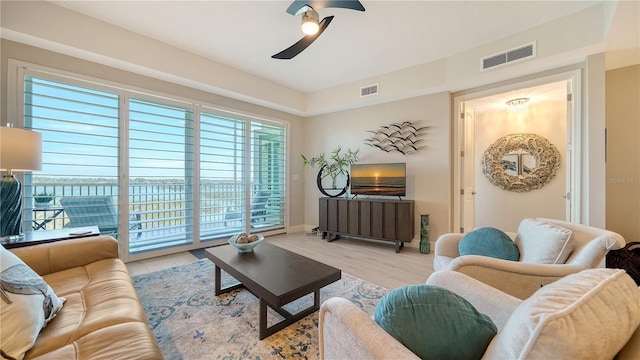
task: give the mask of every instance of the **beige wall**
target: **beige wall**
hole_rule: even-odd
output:
[[[305,94],[201,56],[79,13],[47,1],[0,1],[0,20],[3,38],[62,53],[82,59],[173,82],[240,100],[251,102],[294,113],[303,111]]]
[[[304,116],[321,114],[445,91],[459,91],[573,64],[582,63],[587,55],[603,51],[612,10],[630,13],[638,8],[631,5],[623,7],[614,1],[590,7],[578,12],[502,38],[444,58],[309,93],[297,91],[215,61],[76,12],[49,1],[0,1],[0,20],[3,38],[58,52],[97,63],[126,70],[245,101]],[[480,59],[531,42],[536,40],[536,56],[525,61],[512,63],[486,71],[480,71]],[[379,83],[379,96],[360,98],[359,87]],[[637,33],[637,29],[623,29],[629,33]]]
[[[165,94],[198,101],[222,108],[235,110],[242,113],[290,122],[290,154],[298,154],[302,152],[304,146],[303,137],[305,124],[303,118],[275,110],[187,87],[98,64],[34,47],[2,39],[0,45],[1,69],[0,73],[1,83],[1,100],[0,123],[4,123],[8,120],[7,93],[16,89],[8,89],[7,78],[8,59],[13,59],[92,77]],[[295,200],[290,202],[289,226],[302,226],[303,222],[304,203],[299,200],[304,198],[302,185],[302,181],[297,176],[290,176],[289,181],[290,198]],[[301,163],[294,161],[290,169],[290,174],[301,174]]]
[[[303,169],[299,156],[302,153],[312,156],[324,151],[329,151],[337,144],[361,149],[361,162],[407,162],[408,172],[408,191],[407,198],[416,200],[416,231],[418,227],[418,213],[431,213],[432,241],[440,234],[450,230],[451,184],[450,152],[451,142],[450,114],[451,102],[448,92],[419,96],[413,98],[305,118],[192,88],[187,87],[23,44],[2,39],[0,43],[1,68],[0,73],[0,115],[3,123],[7,118],[7,66],[10,58],[168,94],[196,100],[250,114],[288,121],[290,125],[290,211],[289,224],[296,230],[317,225],[317,199],[320,195],[314,184],[315,173],[311,168]],[[427,148],[413,155],[388,154],[364,145],[365,130],[375,130],[378,126],[405,120],[412,121],[421,120],[426,125],[435,126],[427,134]],[[607,189],[614,200],[614,189],[637,188],[638,184],[609,184]],[[638,120],[637,106],[633,114],[606,115],[612,120],[617,116],[621,121]],[[623,212],[627,216],[635,216],[634,221],[621,221],[628,227],[639,222],[637,203],[634,212]],[[637,65],[635,75],[620,75],[618,82],[637,79]],[[589,120],[585,126],[590,127],[595,116],[589,117],[589,101],[583,110]],[[599,152],[599,146],[592,147],[585,143],[585,152]],[[591,96],[605,90],[596,85],[589,91]],[[609,152],[615,151],[610,147],[617,135],[609,132]],[[608,215],[609,228],[617,228],[616,221]],[[629,109],[628,104],[638,104],[637,96],[620,108]],[[629,124],[624,122],[622,134],[628,134]],[[585,76],[583,84],[591,84],[589,76]],[[622,94],[632,98],[629,91],[623,89]],[[620,97],[608,97],[607,102],[613,102]],[[632,238],[638,238],[637,226],[635,232],[631,234]],[[607,201],[607,211],[615,202]],[[594,71],[603,70],[603,66],[595,66]],[[625,68],[607,74],[615,74]],[[615,132],[613,122],[610,131]],[[623,195],[627,204],[630,199]],[[634,87],[637,95],[637,80]],[[618,175],[607,174],[607,178]]]
[[[505,110],[475,114],[475,158],[474,163],[476,167],[475,176],[475,228],[488,226],[500,228],[505,231],[516,232],[521,219],[529,217],[544,217],[560,219],[565,219],[565,205],[566,201],[563,197],[566,189],[566,103],[561,101],[556,101],[531,105],[527,111],[516,113],[512,113]],[[481,160],[487,148],[500,137],[517,133],[530,133],[539,135],[547,139],[557,148],[561,155],[560,167],[556,173],[555,177],[543,188],[524,193],[511,192],[500,188],[490,183],[486,176],[482,173]]]
[[[409,246],[418,247],[419,231],[419,214],[430,214],[431,239],[432,243],[440,234],[449,232],[451,178],[450,169],[450,117],[450,95],[446,92],[357,109],[310,117],[307,121],[305,156],[316,156],[323,152],[329,152],[337,146],[354,149],[360,148],[360,163],[405,162],[407,166],[407,199],[414,199],[416,204],[415,219],[415,240]],[[418,121],[421,126],[431,126],[424,137],[426,148],[406,156],[399,153],[388,153],[366,145],[363,140],[369,136],[367,130],[376,131],[380,126],[402,121]],[[308,167],[304,170],[305,186],[305,223],[309,227],[318,226],[318,199],[322,196],[316,187],[315,178],[318,170]],[[292,154],[293,159],[300,154]]]
[[[621,234],[628,242],[635,241],[640,241],[640,97],[640,65],[634,65],[606,72],[606,123],[607,131],[606,196],[606,216],[607,228]]]

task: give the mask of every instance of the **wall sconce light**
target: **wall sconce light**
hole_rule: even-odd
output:
[[[529,98],[517,98],[507,101],[506,104],[507,106],[509,111],[514,112],[518,112],[526,110],[528,107]]]

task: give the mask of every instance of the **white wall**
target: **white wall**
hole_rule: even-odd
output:
[[[403,162],[407,164],[407,199],[415,199],[415,240],[407,246],[419,247],[419,214],[430,214],[431,239],[432,243],[440,234],[449,232],[451,171],[450,166],[450,133],[450,97],[448,93],[439,93],[357,109],[310,117],[306,122],[306,156],[316,156],[323,152],[328,153],[337,146],[354,149],[360,148],[360,163]],[[377,130],[379,126],[402,121],[419,121],[421,126],[431,126],[424,137],[426,148],[406,156],[399,153],[388,153],[366,145],[363,140],[369,136],[366,130]],[[322,196],[316,186],[315,180],[318,169],[308,167],[304,170],[305,208],[305,223],[308,229],[318,225],[318,199]],[[294,160],[300,154],[291,154]]]
[[[475,114],[475,156],[474,163],[476,167],[475,176],[475,228],[487,226],[496,227],[505,231],[516,232],[521,219],[528,217],[545,217],[561,219],[565,219],[565,208],[566,200],[564,199],[566,182],[566,103],[561,101],[556,101],[531,105],[528,110],[520,113],[511,113],[504,110]],[[550,141],[558,150],[561,154],[561,163],[555,177],[543,188],[524,193],[511,192],[500,188],[490,183],[486,176],[482,175],[481,161],[486,149],[499,138],[506,135],[517,133],[530,133],[539,135]]]

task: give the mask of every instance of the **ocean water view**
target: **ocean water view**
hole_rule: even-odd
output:
[[[406,178],[404,177],[353,177],[351,180],[351,185],[350,190],[351,194],[375,194],[387,196],[405,196]]]

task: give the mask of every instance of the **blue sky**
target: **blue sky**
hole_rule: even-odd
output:
[[[32,95],[25,95],[25,126],[43,133],[43,170],[33,175],[47,177],[96,177],[117,179],[118,169],[119,95],[111,93],[31,77],[31,84],[26,80],[25,93],[31,87]],[[131,98],[129,104],[129,178],[157,178],[185,178],[185,167],[192,167],[193,114],[191,109]],[[236,158],[244,158],[243,148],[245,122],[202,112],[201,119],[201,178],[237,179],[243,164],[236,164]]]

